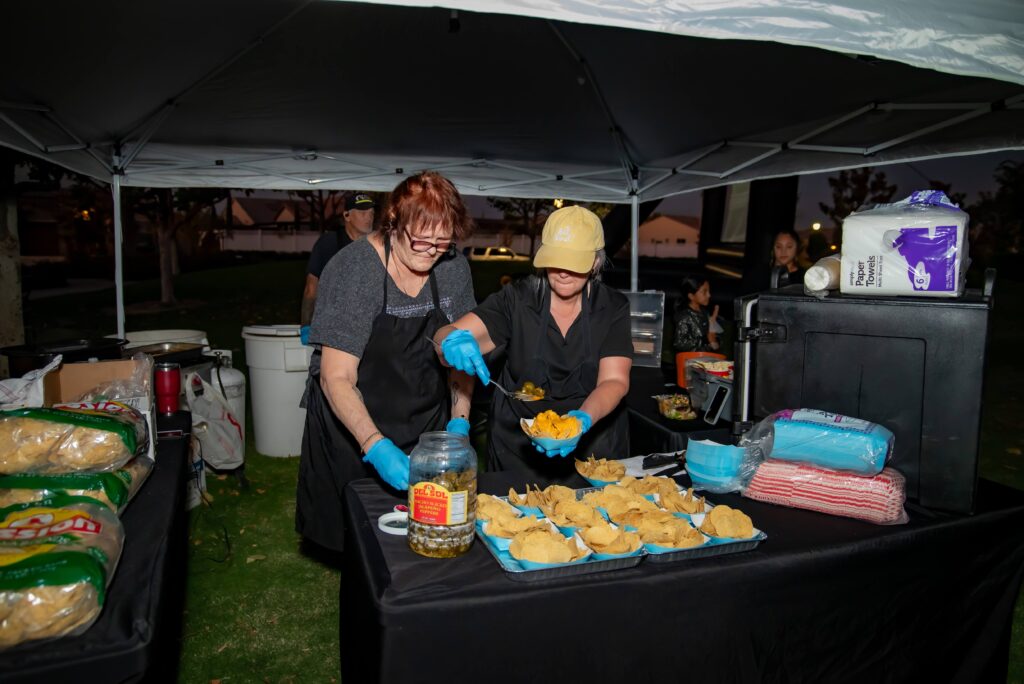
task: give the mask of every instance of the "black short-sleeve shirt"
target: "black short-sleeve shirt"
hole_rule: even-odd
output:
[[[320,278],[324,269],[331,258],[346,246],[353,242],[345,230],[332,230],[323,233],[313,246],[307,268],[307,274]]]
[[[537,381],[542,379],[525,377],[540,326],[544,290],[540,277],[530,277],[506,286],[474,309],[474,313],[481,318],[491,339],[499,349],[507,346],[510,338],[525,339],[526,349],[508,349],[506,367],[512,381],[518,385],[527,380]],[[593,281],[590,287],[590,322],[591,344],[598,361],[605,357],[632,357],[633,349],[631,336],[628,299],[620,292],[598,281]],[[564,339],[553,318],[549,320],[543,343],[543,351],[553,380],[559,380],[570,373],[584,361],[583,326],[579,317],[572,324]],[[525,335],[513,335],[516,326],[524,326]]]

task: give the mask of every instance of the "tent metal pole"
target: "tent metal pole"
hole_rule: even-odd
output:
[[[632,292],[638,292],[638,268],[639,246],[639,195],[634,193],[631,198],[631,259],[630,288]]]
[[[11,128],[40,151],[46,153],[46,146],[28,132],[5,115],[0,112],[0,121],[7,124]]]
[[[924,136],[934,132],[963,122],[989,113],[991,110],[987,108],[970,111],[903,136],[898,137],[871,147],[866,150],[866,154],[871,155],[888,148],[916,138]]]
[[[115,278],[116,302],[117,332],[118,338],[125,339],[125,320],[124,297],[123,268],[123,239],[121,201],[121,177],[119,173],[113,173],[112,180],[113,214],[114,234]]]

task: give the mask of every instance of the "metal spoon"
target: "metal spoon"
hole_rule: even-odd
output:
[[[494,386],[508,398],[526,402],[537,400],[539,398],[519,392],[510,392],[496,382],[491,378],[488,383]],[[441,345],[428,336],[424,337],[440,350],[441,349]]]

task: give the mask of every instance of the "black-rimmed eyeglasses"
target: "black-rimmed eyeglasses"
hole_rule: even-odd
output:
[[[404,231],[410,243],[410,247],[414,252],[423,253],[430,251],[432,247],[438,254],[452,254],[455,250],[455,242],[452,240],[446,240],[434,242],[416,239],[412,235],[406,228]]]

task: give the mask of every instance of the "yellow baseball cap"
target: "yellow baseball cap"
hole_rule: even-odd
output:
[[[600,218],[588,209],[578,206],[570,206],[557,210],[549,215],[542,232],[542,245],[535,256],[533,264],[538,268],[557,268],[579,273],[589,273],[593,267],[596,252],[604,247],[604,237],[602,224]]]

